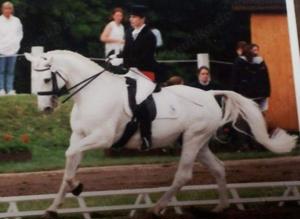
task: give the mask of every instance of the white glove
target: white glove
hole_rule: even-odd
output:
[[[122,64],[123,64],[123,58],[114,58],[110,60],[109,59],[110,64],[114,66],[118,66]]]
[[[113,54],[109,56],[108,55],[108,60],[114,59],[117,58],[117,54]]]
[[[122,64],[123,64],[123,58],[118,58],[117,56],[119,55],[115,54],[112,54],[114,55],[110,55],[106,60],[107,63],[108,61],[111,65],[116,66],[118,66]]]

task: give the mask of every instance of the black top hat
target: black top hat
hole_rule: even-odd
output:
[[[146,17],[148,10],[148,8],[146,6],[142,5],[132,5],[130,11],[130,15],[133,15],[141,17]]]

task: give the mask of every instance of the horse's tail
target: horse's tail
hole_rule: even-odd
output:
[[[296,146],[297,136],[290,135],[285,131],[281,129],[277,129],[270,138],[267,131],[265,120],[258,106],[255,102],[251,100],[246,98],[239,94],[231,91],[209,91],[215,96],[223,96],[224,104],[223,116],[221,126],[229,122],[232,122],[235,129],[239,131],[235,126],[235,124],[240,116],[248,123],[251,129],[252,133],[257,141],[264,146],[269,150],[275,153],[285,153],[289,152]]]

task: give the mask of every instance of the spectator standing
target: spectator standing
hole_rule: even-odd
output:
[[[249,44],[245,41],[239,41],[236,46],[236,52],[238,57],[243,55],[244,51],[244,48]]]
[[[250,44],[252,53],[255,55],[253,56],[260,56],[259,51],[260,53],[260,47],[256,44]]]
[[[113,11],[111,16],[112,20],[111,22],[107,24],[102,33],[101,32],[100,40],[105,43],[105,56],[107,57],[110,53],[119,54],[123,49],[125,41],[124,42],[125,36],[125,31],[124,27],[122,23],[124,16],[124,12],[122,8],[115,8]]]
[[[234,91],[244,96],[252,99],[261,105],[266,105],[261,103],[266,101],[270,94],[271,90],[270,85],[268,69],[262,57],[256,55],[253,51],[252,45],[247,45],[244,50],[243,55],[238,58],[235,63],[233,68],[234,82]],[[262,112],[266,109],[261,108]]]
[[[23,32],[22,25],[20,19],[13,15],[14,11],[14,6],[11,2],[7,1],[2,4],[2,14],[0,17],[0,95],[2,96],[6,94],[15,95],[14,85],[14,75],[16,60],[17,59],[16,55],[20,48],[20,44],[23,37]]]
[[[156,28],[152,28],[151,30],[155,36],[156,38],[156,46],[157,48],[161,48],[163,45],[163,40],[160,30]]]
[[[236,59],[233,68],[233,90],[238,93],[257,102],[262,112],[266,111],[268,108],[268,103],[267,101],[271,91],[269,78],[268,69],[262,57],[258,56],[258,54],[253,51],[252,45],[246,45],[243,50],[243,54]],[[241,145],[245,149],[249,149],[250,145],[255,145],[252,139],[248,136],[239,133],[235,133],[234,139],[235,138],[237,143]],[[241,117],[237,122],[236,125],[238,128],[249,134],[251,133],[249,127]]]

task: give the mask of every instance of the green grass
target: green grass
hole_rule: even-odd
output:
[[[0,97],[0,148],[5,146],[6,142],[5,143],[2,136],[8,133],[14,136],[13,140],[8,144],[18,143],[21,135],[28,134],[30,138],[30,142],[26,145],[32,152],[32,160],[25,162],[0,162],[0,173],[15,172],[22,172],[59,169],[63,168],[65,159],[64,155],[68,144],[70,135],[69,116],[72,106],[71,102],[60,106],[52,115],[45,115],[37,110],[36,101],[36,97],[29,95],[16,95],[18,96]],[[118,157],[112,158],[105,156],[101,150],[87,152],[81,164],[83,167],[96,166],[138,164],[165,163],[178,161],[179,157],[169,155],[163,156],[135,157]],[[223,160],[250,159],[255,158],[276,157],[273,153],[261,151],[263,152],[244,152],[218,153],[217,155]],[[300,155],[300,150],[298,149],[287,155]]]

